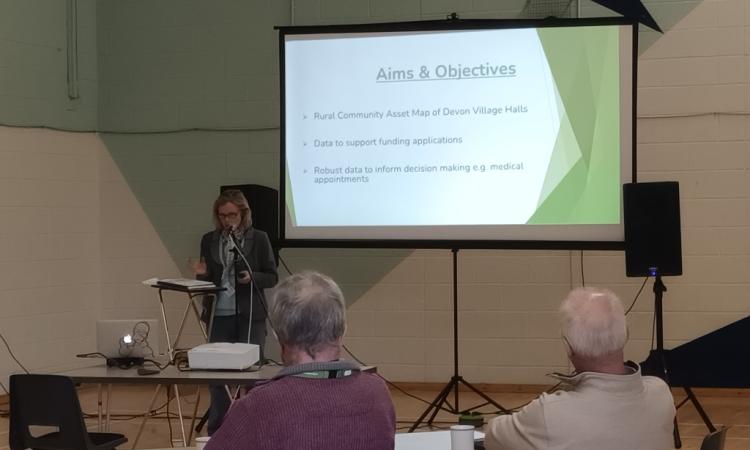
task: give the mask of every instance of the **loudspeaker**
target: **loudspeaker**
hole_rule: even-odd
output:
[[[275,252],[278,253],[279,225],[278,206],[279,194],[277,190],[269,187],[252,184],[244,185],[229,185],[220,187],[220,192],[232,189],[240,190],[248,201],[251,210],[252,226],[267,233]]]
[[[623,186],[626,273],[627,277],[639,277],[659,274],[665,276],[682,275],[681,235],[679,197],[679,182],[649,182],[647,183],[628,183]]]

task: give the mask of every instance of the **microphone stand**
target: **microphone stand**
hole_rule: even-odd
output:
[[[238,257],[238,253],[240,253],[232,237],[232,230],[228,234],[232,240],[233,246],[231,250],[234,255],[232,263],[233,264],[234,280],[234,293],[235,299],[234,304],[235,314],[234,316],[235,328],[237,335],[236,342],[240,341],[239,340],[239,330],[240,323],[238,302],[239,284],[237,267]],[[249,336],[249,329],[248,334]]]
[[[251,285],[250,294],[250,306],[248,328],[247,343],[250,343],[251,328],[252,324],[253,302],[253,291],[255,290],[260,300],[261,306],[266,309],[264,296],[257,285],[255,281],[254,271],[252,269],[237,242],[232,231],[230,231],[228,235],[233,245],[233,251],[235,252],[235,256],[239,256],[250,275],[250,281]],[[237,277],[237,272],[235,267],[235,277]],[[235,306],[237,309],[237,301],[235,301]],[[234,294],[237,296],[237,289]],[[236,317],[240,317],[238,313]],[[235,300],[237,300],[236,296]]]
[[[232,244],[232,251],[234,255],[233,263],[235,270],[234,279],[235,277],[235,323],[236,329],[239,333],[239,317],[238,294],[238,279],[237,262],[238,256],[250,274],[252,287],[250,291],[250,307],[248,325],[247,342],[249,345],[252,326],[253,298],[253,288],[257,290],[261,304],[267,313],[264,296],[254,281],[254,273],[249,263],[243,253],[234,236],[234,229],[229,229],[227,234]],[[199,433],[208,419],[209,411],[206,412],[194,430]],[[262,365],[262,361],[259,363]]]

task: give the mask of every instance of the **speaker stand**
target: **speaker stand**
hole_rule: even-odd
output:
[[[458,363],[459,356],[458,343],[458,291],[457,268],[457,256],[459,249],[452,249],[453,271],[453,363],[454,373],[450,380],[425,410],[413,425],[409,428],[408,432],[413,432],[421,425],[426,417],[430,415],[429,419],[425,422],[429,426],[431,426],[438,412],[442,410],[455,415],[466,413],[491,404],[504,413],[510,413],[510,411],[482,392],[466,380],[459,374]],[[463,410],[459,408],[459,385],[463,385],[481,397],[485,402],[479,405]],[[454,395],[454,400],[452,405],[448,399],[452,391]]]
[[[664,348],[663,327],[663,293],[667,291],[666,287],[663,282],[661,275],[656,272],[653,287],[655,302],[654,312],[655,316],[656,349],[651,352],[649,359],[655,358],[659,365],[659,376],[671,387],[669,379],[669,369],[666,359],[666,352]],[[676,406],[677,410],[690,400],[707,427],[711,433],[717,430],[700,403],[697,397],[690,387],[684,387],[687,397]],[[675,416],[674,423],[674,440],[675,448],[681,448],[682,444],[677,419]]]

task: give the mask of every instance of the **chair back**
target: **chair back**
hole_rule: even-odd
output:
[[[72,380],[66,376],[33,374],[18,374],[10,376],[10,450],[37,449],[88,449],[91,445],[83,419],[76,389]],[[57,427],[59,431],[40,436],[31,435],[29,426],[38,426]]]
[[[730,427],[723,426],[717,430],[706,435],[701,445],[700,450],[723,450],[727,432]]]

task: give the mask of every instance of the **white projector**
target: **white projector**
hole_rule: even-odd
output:
[[[243,370],[248,368],[254,364],[259,360],[259,346],[254,344],[238,343],[207,343],[195,347],[188,351],[188,364],[191,369],[226,370]]]

